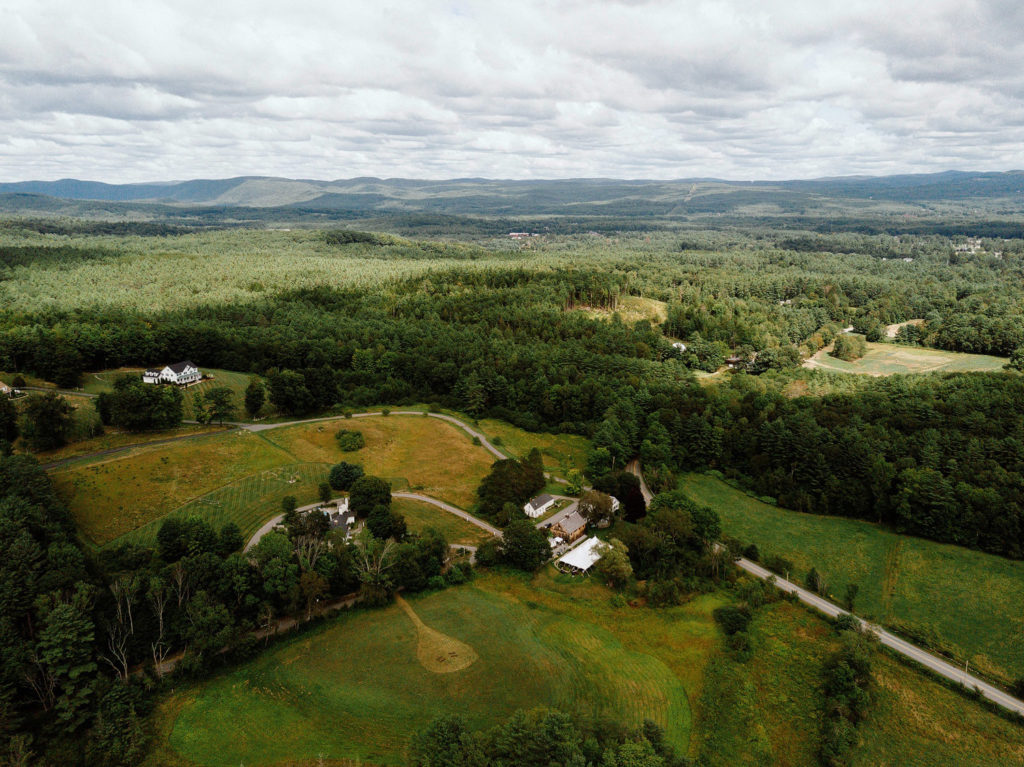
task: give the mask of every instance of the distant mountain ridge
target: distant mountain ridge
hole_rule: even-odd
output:
[[[249,176],[135,184],[114,184],[76,179],[0,183],[0,194],[32,194],[67,200],[259,207],[297,206],[304,209],[339,210],[449,210],[486,209],[490,213],[544,212],[553,208],[586,207],[631,199],[648,203],[663,211],[708,195],[744,193],[773,198],[808,195],[897,201],[1012,197],[1024,194],[1024,171],[992,172],[949,171],[931,174],[909,174],[874,177],[855,176],[804,180],[743,182],[708,178],[681,179],[672,181],[592,178],[539,180],[463,179],[434,180],[361,178],[323,180]]]

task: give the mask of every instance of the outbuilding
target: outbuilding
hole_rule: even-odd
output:
[[[603,555],[607,547],[606,543],[595,537],[588,539],[565,554],[556,563],[556,567],[563,572],[574,574],[585,574]]]

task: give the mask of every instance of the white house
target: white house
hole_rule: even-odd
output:
[[[152,384],[161,383],[168,383],[184,385],[202,380],[202,374],[196,365],[190,361],[184,361],[165,367],[161,370],[155,369],[148,369],[143,374],[143,382]]]
[[[336,510],[332,510],[328,508],[323,509],[323,513],[329,521],[331,530],[342,530],[346,538],[351,537],[356,524],[356,514],[348,509],[348,498],[343,498],[338,502]]]
[[[548,494],[542,494],[533,498],[524,505],[523,509],[527,516],[534,518],[541,516],[555,503],[556,499]]]

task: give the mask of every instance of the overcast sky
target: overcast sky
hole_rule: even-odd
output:
[[[428,0],[204,1],[0,0],[0,180],[84,178],[116,182],[265,175],[326,179],[359,176],[430,178],[473,176],[512,178],[595,177],[769,179],[961,169],[1000,170],[1024,168],[1024,2],[955,0],[748,0],[437,2]]]

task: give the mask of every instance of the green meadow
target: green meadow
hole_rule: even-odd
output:
[[[1024,603],[1024,563],[959,547],[896,534],[865,521],[800,513],[766,504],[709,475],[686,474],[680,485],[695,501],[713,507],[721,516],[724,533],[757,545],[762,555],[779,554],[794,564],[793,579],[802,582],[810,568],[815,567],[825,579],[833,596],[841,599],[849,582],[859,586],[855,609],[862,616],[937,638],[939,647],[953,653],[960,661],[969,660],[972,667],[1008,681],[1024,675],[1024,615],[1019,606]]]

